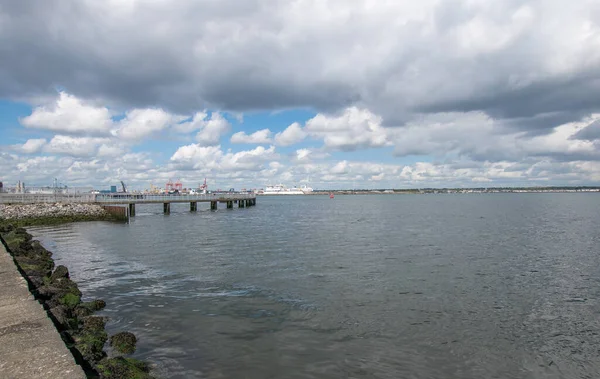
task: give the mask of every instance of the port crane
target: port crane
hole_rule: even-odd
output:
[[[204,178],[204,182],[201,186],[200,184],[199,190],[200,188],[201,193],[206,193],[208,188],[206,180],[206,178]]]

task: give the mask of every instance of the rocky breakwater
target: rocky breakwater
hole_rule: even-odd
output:
[[[110,337],[110,345],[112,346],[111,357],[104,351],[104,347],[109,338],[105,330],[106,318],[93,315],[106,306],[105,302],[99,299],[86,302],[81,301],[81,293],[76,283],[70,279],[68,269],[61,265],[55,267],[51,253],[22,228],[15,227],[11,225],[2,225],[0,229],[0,237],[28,282],[32,293],[36,299],[42,303],[55,324],[63,339],[77,361],[84,369],[88,377],[111,378],[152,378],[149,373],[149,367],[145,362],[122,356],[134,353],[137,340],[134,335],[128,332],[120,332]]]
[[[23,226],[28,225],[35,225],[77,221],[104,220],[115,220],[115,216],[105,210],[102,206],[94,204],[72,203],[39,203],[37,204],[22,204],[0,205],[0,221],[10,221],[11,223]]]

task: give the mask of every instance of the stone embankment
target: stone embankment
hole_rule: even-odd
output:
[[[0,218],[11,220],[16,220],[28,218],[72,217],[101,218],[108,214],[100,205],[93,204],[41,203],[39,204],[24,204],[0,205]]]
[[[18,226],[45,225],[80,221],[127,221],[128,218],[127,207],[79,203],[39,203],[37,204],[0,204],[0,225],[8,223]]]
[[[137,340],[131,333],[125,332],[117,333],[110,338],[112,358],[103,349],[109,337],[105,330],[106,318],[92,315],[97,311],[105,307],[105,302],[99,299],[87,302],[81,300],[82,295],[76,283],[70,279],[68,269],[64,266],[55,266],[51,253],[22,228],[17,228],[11,225],[0,225],[0,241],[6,249],[27,281],[32,294],[46,309],[56,328],[53,336],[50,328],[41,326],[44,317],[35,316],[30,321],[22,311],[26,305],[15,300],[14,296],[19,289],[9,285],[0,286],[0,294],[1,306],[6,300],[8,307],[0,308],[0,355],[0,377],[21,378],[74,378],[82,376],[83,371],[72,364],[73,358],[80,364],[88,377],[111,379],[116,378],[127,378],[150,379],[149,366],[144,362],[122,356],[134,353]],[[31,348],[37,345],[48,345],[57,346],[57,329],[73,356],[66,359],[64,343],[61,349],[57,348],[58,358],[47,350]],[[10,259],[0,260],[0,273],[11,270]],[[34,332],[35,328],[46,331],[46,334]],[[52,340],[43,340],[47,337]]]

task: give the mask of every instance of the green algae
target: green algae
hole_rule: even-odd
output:
[[[78,317],[82,318],[90,315],[97,311],[103,309],[106,305],[105,301],[98,299],[92,301],[84,302],[79,303],[75,308],[75,313]]]
[[[99,215],[77,215],[67,216],[45,217],[35,217],[19,219],[0,219],[0,226],[5,225],[12,225],[18,227],[41,226],[57,225],[76,222],[97,221],[123,221],[122,218],[109,214],[103,214]]]
[[[25,229],[21,228],[10,228],[10,232],[3,234],[3,238],[6,244],[10,250],[18,249],[21,245],[31,241],[31,236],[27,233]]]
[[[149,373],[149,368],[147,364],[141,361],[132,358],[117,357],[113,358],[105,359],[98,363],[97,367],[101,378],[110,379],[119,379],[123,378],[138,379],[150,379],[154,378]]]
[[[105,325],[106,321],[104,317],[90,316],[84,319],[81,331],[73,336],[75,343],[75,347],[86,360],[96,362],[104,358],[106,354],[103,350],[104,346],[108,339],[108,336],[105,330]]]
[[[129,332],[120,332],[110,337],[110,346],[114,348],[117,351],[122,354],[131,354],[135,352],[136,348],[137,340],[134,334]]]
[[[67,293],[62,297],[59,300],[61,304],[67,306],[67,307],[72,309],[76,307],[80,302],[80,297],[75,294],[71,293]]]

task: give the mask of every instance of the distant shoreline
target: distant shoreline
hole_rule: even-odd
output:
[[[413,189],[383,189],[367,190],[363,189],[359,190],[315,190],[304,195],[328,195],[332,193],[338,195],[380,195],[409,194],[470,194],[474,193],[478,194],[485,193],[600,193],[600,187],[536,187],[514,188],[503,188],[500,187],[496,188],[435,188]],[[273,196],[291,196],[286,194],[273,194]],[[261,196],[271,196],[271,194],[267,195],[259,194]]]

